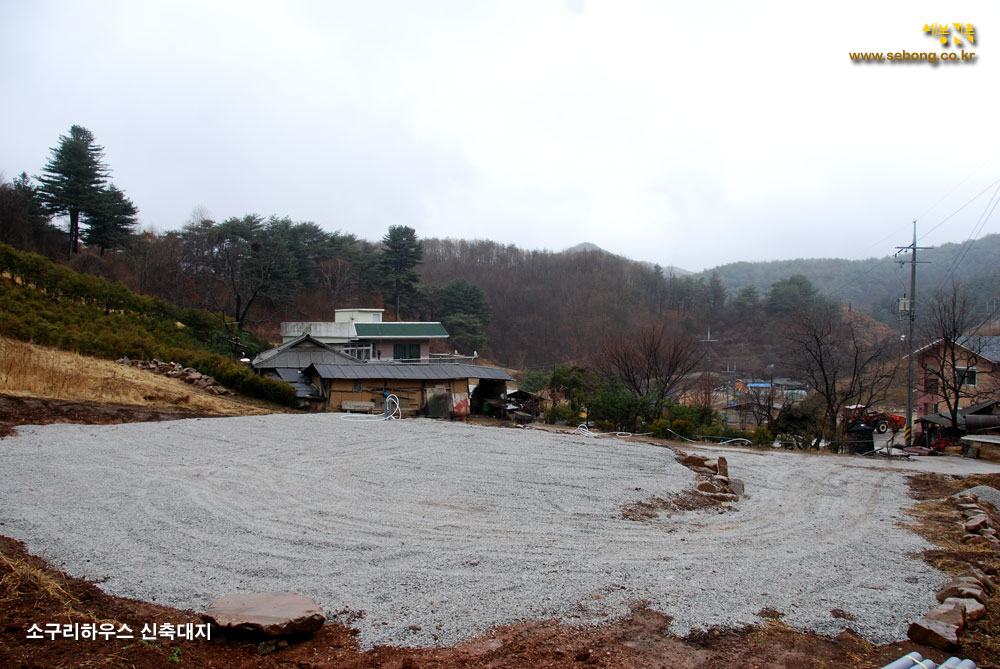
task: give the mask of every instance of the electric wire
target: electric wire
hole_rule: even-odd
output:
[[[971,204],[992,188],[1000,184],[1000,179],[997,179],[953,212],[931,228],[923,233],[918,239],[919,241],[936,230]],[[893,260],[891,256],[886,256],[877,263],[863,272],[855,275],[850,279],[833,290],[828,293],[832,296],[853,285],[886,263]],[[952,189],[948,194],[949,195],[970,177],[966,177],[960,184]],[[932,209],[944,199],[946,195],[928,209]]]
[[[940,227],[949,220],[955,216],[992,188],[1000,183],[1000,179],[997,179],[976,195],[974,196],[951,214],[943,219],[937,224],[924,232],[917,240],[920,241]]]
[[[940,288],[959,268],[971,249],[973,245],[978,239],[985,225],[1000,203],[1000,180],[997,187],[987,203],[972,232],[939,281],[936,287]]]

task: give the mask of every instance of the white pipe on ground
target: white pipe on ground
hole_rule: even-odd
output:
[[[917,666],[917,662],[921,662],[923,658],[921,654],[916,652],[911,652],[905,656],[883,667],[882,669],[911,669]]]
[[[977,669],[975,662],[969,659],[962,660],[959,658],[954,656],[949,658],[937,668],[939,669]]]

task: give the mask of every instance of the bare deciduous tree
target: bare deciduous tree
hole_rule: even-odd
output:
[[[969,306],[965,291],[958,285],[953,283],[949,291],[940,292],[931,299],[925,316],[921,319],[923,335],[929,343],[918,353],[924,380],[924,391],[943,400],[950,418],[952,430],[959,429],[959,409],[965,404],[1000,398],[1000,387],[985,380],[995,369],[990,357],[984,356],[984,349],[994,343],[997,338],[973,334],[978,322]],[[985,371],[986,375],[982,381],[977,377]]]
[[[896,377],[901,361],[895,337],[870,319],[854,313],[843,314],[837,310],[820,306],[804,311],[792,318],[787,336],[793,347],[793,364],[796,370],[824,401],[824,419],[820,440],[831,438],[836,433],[838,416],[844,405],[859,404],[867,407],[885,399]]]
[[[620,378],[627,390],[637,397],[647,398],[654,416],[659,415],[668,399],[679,391],[685,390],[686,378],[700,365],[704,355],[703,347],[693,337],[662,324],[642,328],[632,335],[606,339],[602,345],[602,354],[598,367],[605,376]]]

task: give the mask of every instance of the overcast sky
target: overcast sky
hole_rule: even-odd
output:
[[[60,137],[75,123],[90,129],[105,148],[114,183],[138,205],[142,224],[160,231],[179,229],[199,207],[218,220],[250,213],[285,216],[376,241],[394,223],[414,227],[420,237],[486,238],[527,248],[558,250],[585,241],[632,258],[697,270],[739,260],[882,256],[909,242],[914,217],[930,243],[965,240],[977,230],[992,189],[946,223],[940,222],[1000,177],[1000,39],[1000,7],[996,0],[814,3],[797,1],[671,3],[591,0],[240,2],[102,2],[0,0],[1,172],[8,181],[22,171],[38,175]],[[853,65],[848,52],[950,52],[921,28],[932,22],[974,24],[976,63]],[[997,211],[980,233],[1000,231]]]

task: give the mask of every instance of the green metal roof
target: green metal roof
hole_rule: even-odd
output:
[[[364,339],[380,338],[385,339],[394,339],[417,338],[421,339],[434,338],[445,338],[449,336],[442,324],[438,322],[382,322],[380,323],[355,323],[354,327],[358,337]]]

